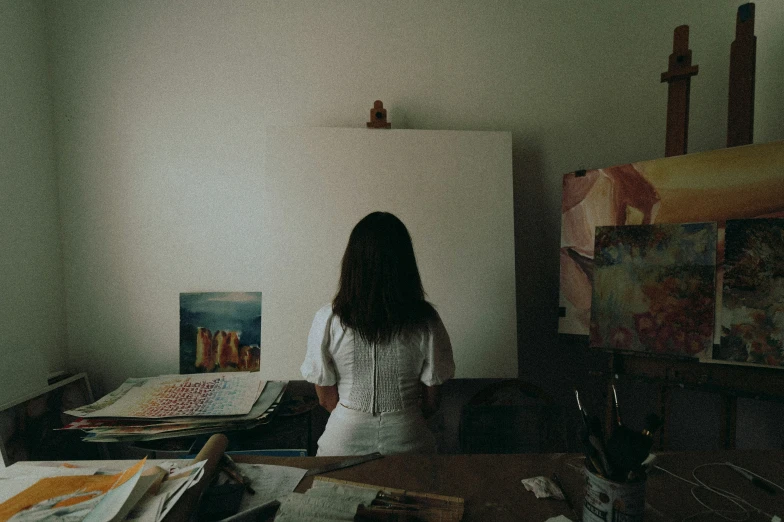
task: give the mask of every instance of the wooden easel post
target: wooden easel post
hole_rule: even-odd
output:
[[[753,2],[738,6],[736,21],[736,32],[735,41],[731,43],[728,103],[728,118],[727,147],[749,144],[753,143],[754,95],[755,85],[756,39],[754,32],[754,15],[755,11]]]
[[[687,149],[690,87],[690,78],[698,73],[698,65],[691,66],[692,52],[688,47],[689,25],[681,25],[674,30],[673,51],[669,58],[669,69],[661,75],[661,82],[669,82],[668,93],[666,138],[665,157],[685,154]]]
[[[688,24],[675,27],[673,41],[673,51],[669,57],[669,66],[667,71],[661,74],[661,83],[669,83],[667,110],[665,156],[668,157],[686,154],[688,141],[688,129],[690,94],[690,78],[698,74],[698,65],[692,65],[692,52],[688,46],[689,28]],[[664,422],[659,431],[657,449],[665,449],[668,442],[668,420],[671,396],[668,384],[660,384],[658,392],[658,407],[659,413]],[[610,361],[611,384],[616,374],[623,372],[623,358],[619,355],[613,354]],[[608,395],[606,422],[609,430],[611,419],[612,397]],[[611,393],[609,384],[607,393]]]
[[[739,146],[753,143],[754,98],[756,57],[756,37],[754,33],[754,21],[755,7],[753,3],[747,3],[738,7],[736,18],[736,36],[731,45],[729,79],[727,147]],[[735,449],[737,414],[737,397],[726,393],[723,397],[722,424],[722,434],[723,444],[726,449]]]

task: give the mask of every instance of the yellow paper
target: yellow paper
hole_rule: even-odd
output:
[[[111,475],[91,475],[63,476],[43,478],[30,487],[0,505],[0,522],[4,522],[18,513],[36,506],[50,508],[74,506],[80,503],[92,500],[122,485],[137,473],[145,464],[146,458],[119,474]]]

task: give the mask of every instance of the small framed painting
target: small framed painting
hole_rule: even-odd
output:
[[[80,373],[62,379],[31,395],[0,406],[0,453],[3,468],[19,461],[48,460],[97,460],[109,458],[105,445],[81,441],[83,433],[77,430],[61,430],[64,426],[76,419],[62,412],[81,406],[92,403],[94,399],[86,373]]]
[[[180,293],[180,374],[238,371],[259,371],[260,366],[261,312],[262,292],[201,292],[201,293]]]

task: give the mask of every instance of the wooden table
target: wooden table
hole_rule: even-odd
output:
[[[413,491],[461,497],[465,500],[465,521],[542,521],[560,514],[576,521],[582,516],[583,483],[581,454],[553,454],[390,456],[353,467],[331,472],[323,475],[339,479]],[[760,451],[726,450],[717,452],[668,452],[659,454],[656,464],[693,482],[692,469],[703,464],[730,461],[784,486],[784,450]],[[690,485],[658,470],[648,478],[645,521],[652,522],[681,519],[706,510],[692,497]],[[697,476],[710,485],[731,491],[768,513],[784,516],[784,490],[779,490],[777,495],[771,496],[725,466],[708,466],[696,470]],[[572,513],[565,502],[552,499],[538,499],[521,484],[521,479],[536,476],[551,476],[554,471],[558,474],[578,513]],[[285,465],[310,469],[344,459],[337,457],[236,457],[241,462]],[[727,509],[728,505],[702,490],[700,497],[712,506]],[[688,519],[693,521],[722,520],[714,514],[704,514]],[[313,477],[305,477],[296,490],[302,493],[311,486]],[[753,511],[748,521],[768,521],[769,519]]]

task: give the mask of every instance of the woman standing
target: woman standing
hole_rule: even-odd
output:
[[[307,355],[300,369],[304,378],[315,385],[320,404],[331,413],[323,435],[318,442],[318,456],[405,453],[435,453],[435,439],[424,420],[437,410],[440,398],[439,385],[454,376],[455,368],[450,340],[442,321],[432,305],[426,301],[409,233],[403,223],[391,213],[374,212],[362,219],[353,229],[343,257],[338,291],[332,303],[324,306],[316,314],[309,334]]]

